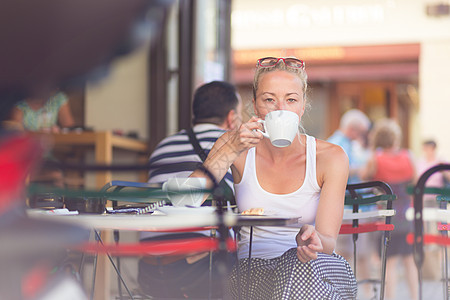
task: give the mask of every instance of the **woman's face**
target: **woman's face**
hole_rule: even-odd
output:
[[[255,114],[260,118],[264,119],[266,114],[275,110],[287,110],[298,114],[300,120],[305,110],[303,88],[301,80],[298,76],[289,72],[280,70],[274,71],[262,74],[259,81],[258,89],[256,92],[256,99],[253,100]]]

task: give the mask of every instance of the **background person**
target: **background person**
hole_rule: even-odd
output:
[[[188,177],[203,161],[190,140],[189,131],[194,134],[200,146],[204,151],[206,156],[219,136],[226,131],[236,129],[241,123],[241,100],[233,84],[221,81],[213,81],[198,88],[194,93],[193,106],[193,128],[181,131],[162,140],[150,156],[149,183],[162,183],[173,177]],[[171,261],[158,261],[150,257],[140,259],[138,281],[143,291],[150,295],[158,297],[171,297],[208,298],[209,256],[205,253],[189,257],[181,256]],[[158,234],[144,231],[141,235],[141,240],[170,239],[176,238],[177,235]],[[220,296],[222,291],[220,282],[213,282],[212,292],[214,296]],[[200,233],[185,233],[177,236],[184,238],[204,235]],[[232,177],[229,172],[225,177],[226,184],[232,189]],[[209,235],[209,231],[204,233]]]
[[[414,160],[409,150],[401,148],[401,142],[402,134],[400,126],[393,120],[387,119],[381,119],[376,122],[373,129],[370,134],[370,143],[374,152],[363,174],[363,179],[383,181],[390,185],[397,198],[393,203],[396,214],[392,219],[395,228],[391,235],[391,239],[386,252],[386,299],[395,299],[398,277],[398,263],[402,263],[410,294],[409,299],[417,299],[418,287],[417,283],[418,277],[413,257],[413,246],[406,243],[406,235],[412,231],[412,222],[406,220],[405,214],[407,209],[411,206],[412,200],[411,196],[407,194],[407,186],[413,183],[415,176]]]
[[[326,140],[329,142],[341,146],[346,153],[349,159],[350,168],[349,179],[348,183],[356,183],[361,181],[359,174],[361,170],[365,165],[366,162],[364,158],[364,148],[365,146],[363,142],[366,137],[371,124],[369,118],[361,111],[357,109],[350,109],[341,116],[339,128]]]
[[[433,140],[427,140],[422,143],[422,155],[417,161],[416,165],[418,177],[419,177],[426,171],[432,167],[443,163],[447,163],[446,160],[438,156],[437,151],[437,143]],[[442,188],[446,186],[446,182],[450,182],[450,172],[437,172],[428,179],[426,183],[426,187],[431,187]],[[437,207],[436,195],[430,195],[424,194],[424,207]]]
[[[242,227],[238,248],[240,275],[240,283],[235,270],[231,277],[231,289],[234,297],[238,298],[238,284],[244,295],[243,299],[354,299],[356,295],[356,284],[351,268],[344,258],[334,253],[335,242],[342,220],[345,190],[348,173],[348,160],[343,150],[335,145],[298,132],[290,146],[282,148],[275,147],[259,132],[254,131],[263,127],[258,121],[265,118],[268,113],[277,110],[287,110],[296,114],[301,119],[305,109],[305,96],[307,88],[307,75],[302,61],[294,58],[265,58],[258,60],[253,87],[253,106],[255,115],[237,130],[227,132],[219,138],[210,153],[204,165],[215,177],[218,182],[225,176],[227,170],[231,167],[233,176],[238,207],[241,212],[259,208],[281,215],[301,218],[303,226],[299,229],[291,227],[269,227],[254,226],[251,265],[251,283],[247,292],[246,276],[248,264],[249,246],[249,227]],[[191,176],[198,177],[206,177],[211,187],[211,180],[200,170],[196,170]]]
[[[430,244],[428,245],[424,245],[425,255],[425,259],[423,267],[423,275],[424,279],[439,280],[442,275],[441,268],[437,268],[436,266],[441,266],[442,252],[440,246]],[[416,162],[417,175],[418,173],[417,179],[426,171],[432,167],[442,163],[447,163],[444,159],[438,156],[437,151],[437,143],[433,139],[425,140],[422,144],[422,154]],[[450,182],[450,172],[437,172],[428,178],[425,186],[428,188],[443,188],[446,186],[446,182]],[[423,194],[423,207],[431,207],[438,208],[440,203],[436,199],[437,194]],[[427,233],[434,234],[438,234],[437,226],[433,222],[430,224],[425,221],[424,229]]]
[[[370,152],[367,146],[367,137],[371,122],[363,111],[356,109],[350,109],[341,116],[339,128],[326,140],[342,147],[348,156],[350,169],[348,183],[360,183],[362,180],[360,175],[366,164],[369,158]],[[358,234],[357,245],[357,280],[370,279],[373,266],[379,264],[378,255],[375,250],[377,246],[375,242],[378,237],[376,233]],[[336,251],[350,261],[353,261],[353,235],[338,235]],[[367,296],[371,293],[371,286],[365,285],[365,292]],[[374,208],[372,206],[361,206],[362,210]],[[364,219],[359,222],[363,223]]]
[[[30,131],[40,131],[59,132],[61,128],[73,127],[75,124],[73,116],[68,102],[69,100],[65,93],[58,92],[47,99],[37,98],[29,98],[19,102],[13,109],[12,114],[12,120],[20,124],[22,124],[24,129]]]
[[[19,102],[15,105],[11,113],[11,121],[21,128],[25,131],[59,132],[61,128],[73,127],[75,123],[69,104],[69,100],[65,93],[58,91],[47,99],[43,98],[29,98]],[[59,187],[64,187],[64,175],[62,170],[57,166],[58,161],[51,152],[46,152],[43,163],[36,168],[30,175],[30,182],[38,184],[42,184]],[[38,200],[29,202],[31,207],[39,206]]]

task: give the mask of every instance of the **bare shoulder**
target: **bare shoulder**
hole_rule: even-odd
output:
[[[349,161],[348,157],[345,152],[340,146],[321,140],[317,139],[316,148],[316,152],[317,174],[319,181],[323,182],[328,173],[329,174],[334,177],[335,176],[348,176],[349,165]]]
[[[344,150],[338,145],[322,140],[317,139],[316,148],[318,158],[320,157],[321,159],[330,160],[343,160],[348,162],[348,158]]]

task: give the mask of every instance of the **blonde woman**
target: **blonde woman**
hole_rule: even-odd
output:
[[[265,118],[268,113],[277,110],[285,110],[296,113],[300,120],[305,112],[307,85],[307,76],[304,62],[295,58],[284,58],[266,57],[258,60],[253,85],[253,107],[255,116],[237,130],[225,133],[215,144],[204,165],[219,182],[231,166],[235,188],[236,201],[241,212],[258,209],[301,218],[303,224],[300,228],[282,227],[254,227],[251,266],[251,283],[248,291],[246,274],[249,251],[249,228],[242,227],[238,251],[239,263],[237,268],[241,268],[239,283],[235,275],[236,267],[231,277],[232,296],[237,298],[238,285],[241,283],[242,299],[354,299],[356,295],[356,282],[352,271],[345,259],[334,253],[335,246],[343,215],[345,189],[349,170],[348,159],[342,148],[299,132],[291,145],[283,148],[276,147],[256,129],[263,129],[258,121]],[[192,176],[208,178],[210,187],[212,183],[202,170],[196,170]]]
[[[393,202],[393,208],[397,211],[393,221],[395,228],[391,235],[391,239],[386,252],[386,299],[395,299],[395,290],[397,286],[398,272],[398,263],[401,262],[405,269],[405,275],[409,287],[410,295],[409,299],[417,299],[418,285],[417,287],[418,276],[413,257],[413,246],[406,243],[406,235],[412,231],[412,223],[406,220],[405,215],[407,208],[411,206],[412,197],[407,194],[406,188],[408,184],[412,184],[415,177],[414,161],[409,150],[401,148],[401,144],[402,132],[400,127],[394,120],[388,119],[381,119],[376,122],[370,134],[370,143],[374,152],[363,175],[363,179],[384,181],[390,185],[398,199]]]

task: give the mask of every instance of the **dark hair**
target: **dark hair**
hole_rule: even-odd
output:
[[[203,85],[195,91],[193,101],[193,124],[204,123],[206,122],[218,125],[222,124],[228,113],[232,110],[236,109],[239,100],[237,94],[236,89],[232,84],[221,81],[214,81]]]

